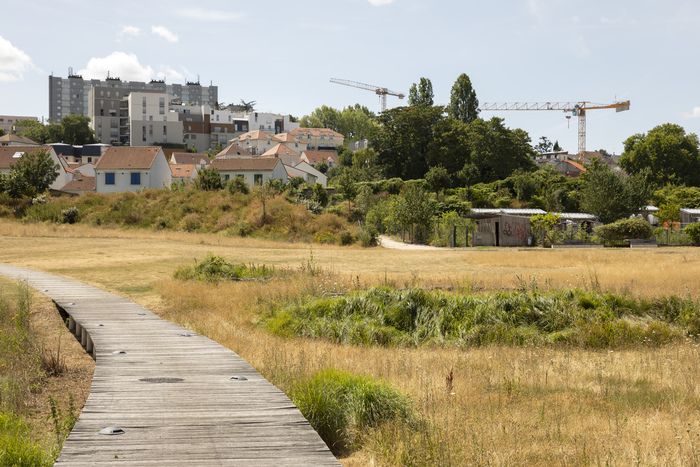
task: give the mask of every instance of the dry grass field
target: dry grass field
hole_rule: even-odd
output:
[[[160,314],[206,335],[238,352],[281,388],[288,389],[297,379],[322,368],[333,367],[382,378],[409,395],[432,429],[412,432],[391,425],[369,435],[365,449],[344,460],[347,465],[387,464],[449,465],[700,465],[700,348],[692,341],[664,347],[597,351],[569,349],[488,347],[464,350],[368,348],[275,337],[257,325],[262,313],[278,304],[312,294],[380,283],[466,288],[473,290],[510,288],[536,283],[539,288],[591,287],[648,297],[675,294],[700,299],[696,281],[700,274],[700,249],[616,250],[537,250],[403,251],[286,244],[217,236],[14,223],[0,220],[0,260],[71,276],[122,294],[155,309]],[[171,279],[174,269],[210,252],[238,262],[297,267],[310,262],[326,272],[318,275],[296,275],[292,279],[221,284],[185,283]],[[451,391],[447,390],[446,377],[451,370],[455,373]]]

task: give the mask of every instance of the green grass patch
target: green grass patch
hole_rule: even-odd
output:
[[[31,440],[31,433],[27,425],[18,417],[12,414],[0,412],[0,465],[4,466],[23,467],[34,467],[51,466],[53,463],[53,455],[45,450],[42,446],[36,443]]]
[[[194,280],[211,282],[226,281],[255,280],[261,280],[269,278],[276,274],[277,271],[272,267],[261,265],[256,265],[234,264],[217,255],[208,254],[202,261],[195,261],[194,265],[183,266],[178,268],[174,274],[174,278],[178,280]]]
[[[363,441],[369,430],[377,428],[386,423],[396,423],[413,424],[415,420],[409,399],[388,385],[366,376],[362,376],[332,369],[327,369],[317,373],[310,378],[295,385],[291,392],[292,399],[317,432],[335,454],[347,454],[361,447]]]
[[[412,347],[427,345],[454,347],[464,347],[490,345],[533,346],[545,345],[572,346],[588,348],[618,348],[632,346],[658,346],[688,338],[694,338],[700,334],[700,313],[698,304],[691,300],[674,297],[647,300],[606,293],[572,290],[544,292],[533,290],[471,294],[424,290],[415,288],[404,290],[380,287],[335,298],[313,298],[299,304],[272,310],[265,321],[268,330],[278,335],[288,337],[296,336],[326,340],[343,344]]]

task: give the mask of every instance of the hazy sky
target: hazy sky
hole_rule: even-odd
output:
[[[236,0],[165,1],[137,0],[67,0],[19,1],[0,0],[3,23],[0,33],[0,114],[48,115],[48,74],[66,77],[69,66],[86,77],[104,77],[106,70],[123,79],[142,80],[163,76],[169,83],[196,79],[219,86],[219,101],[255,100],[259,110],[303,115],[322,104],[340,107],[358,102],[378,111],[378,100],[372,93],[329,83],[331,77],[362,81],[406,92],[412,82],[425,75],[433,81],[436,103],[447,103],[454,79],[463,71],[470,75],[480,101],[530,101],[585,100],[596,102],[631,99],[632,111],[621,113],[605,110],[588,113],[588,149],[604,148],[621,153],[623,140],[633,133],[646,131],[662,122],[676,122],[693,132],[700,132],[699,51],[700,2],[696,0],[523,0],[481,1],[433,0],[315,0],[248,2]],[[562,112],[501,113],[509,126],[525,128],[535,141],[544,134],[574,152],[577,142],[575,118],[568,124]],[[391,106],[400,105],[398,99],[388,98]]]

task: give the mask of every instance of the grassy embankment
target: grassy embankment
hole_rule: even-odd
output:
[[[641,251],[538,251],[402,252],[360,248],[314,247],[312,260],[308,245],[284,244],[214,236],[0,223],[2,238],[1,260],[66,274],[127,295],[157,310],[162,315],[206,335],[238,352],[277,385],[293,395],[299,383],[328,368],[379,378],[410,398],[412,409],[422,424],[405,424],[401,419],[364,430],[359,450],[343,461],[349,465],[365,465],[372,459],[387,465],[458,465],[466,463],[501,465],[591,465],[691,465],[699,463],[700,415],[700,353],[696,342],[675,333],[671,343],[643,343],[594,349],[575,343],[452,347],[444,345],[414,346],[346,345],[323,339],[277,336],[266,330],[264,321],[276,311],[339,293],[381,284],[394,288],[440,287],[451,291],[488,297],[495,292],[525,287],[542,293],[575,287],[598,293],[614,292],[639,302],[676,294],[680,301],[700,298],[693,279],[700,276],[700,250],[692,249]],[[272,266],[297,270],[295,274],[263,281],[185,282],[171,278],[176,269],[209,252],[222,255],[232,262]],[[649,316],[633,314],[621,318],[635,324],[650,323]],[[683,334],[687,329],[675,324],[670,328]]]
[[[92,360],[85,354],[80,346],[69,334],[49,300],[36,297],[25,284],[16,284],[0,279],[0,466],[51,466],[59,453],[63,441],[73,426],[88,393],[93,366]]]
[[[265,201],[265,216],[261,215],[263,198],[254,194],[230,193],[226,190],[206,191],[186,187],[180,190],[147,190],[139,193],[87,194],[77,197],[49,197],[33,204],[28,201],[13,208],[0,204],[0,217],[18,217],[25,222],[78,223],[94,226],[101,226],[214,233],[230,236],[252,237],[285,241],[302,241],[322,243],[349,244],[357,240],[357,229],[340,216],[331,213],[313,214],[303,205],[290,202],[283,194],[267,195]]]

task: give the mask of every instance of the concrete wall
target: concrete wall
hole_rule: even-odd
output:
[[[528,239],[531,234],[529,217],[523,217],[504,215],[500,215],[495,217],[477,220],[478,225],[472,237],[472,246],[528,246]]]

